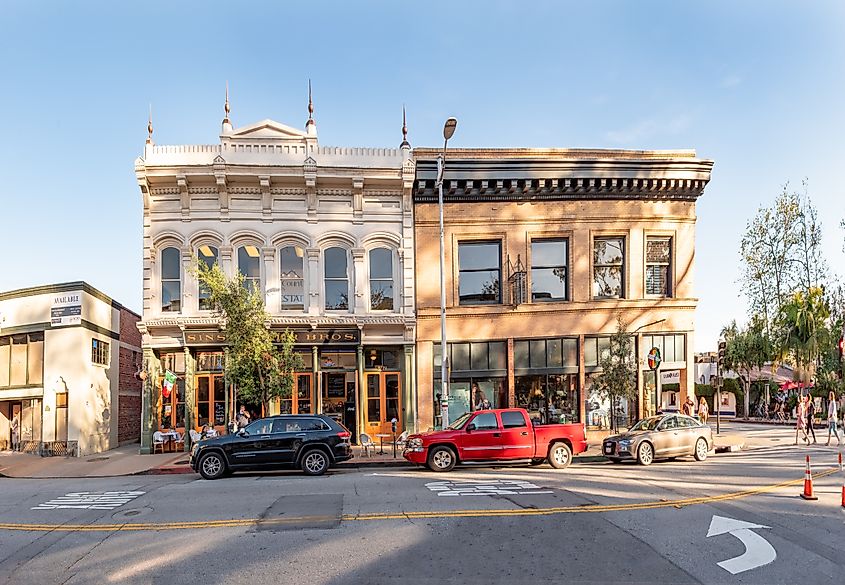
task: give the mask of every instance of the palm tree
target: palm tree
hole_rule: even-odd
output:
[[[825,300],[823,288],[813,287],[806,291],[797,291],[782,307],[778,320],[783,332],[783,349],[792,355],[802,381],[807,382],[812,378],[822,349],[829,341],[829,333],[826,324],[831,314]]]

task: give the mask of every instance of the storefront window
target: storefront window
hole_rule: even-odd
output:
[[[31,399],[27,400],[23,400],[21,406],[20,427],[20,440],[23,442],[40,442],[42,438],[42,403],[41,399]]]
[[[198,372],[215,371],[223,371],[223,366],[224,356],[223,352],[199,352],[197,355],[197,365],[196,369]]]
[[[372,369],[376,369],[395,370],[399,369],[399,351],[395,350],[389,350],[365,347],[364,352],[365,368]]]
[[[159,428],[185,428],[185,355],[183,351],[162,353],[160,357],[163,372],[170,372],[176,375],[176,380],[170,390],[164,383],[166,377],[162,374],[159,378],[157,386],[157,398],[159,421]]]
[[[343,351],[328,351],[320,350],[319,357],[319,363],[320,369],[331,369],[335,368],[342,369],[355,369],[357,362],[357,356],[355,351],[341,352]]]
[[[515,394],[516,406],[527,409],[531,419],[541,424],[562,423],[576,423],[580,421],[579,411],[578,388],[577,374],[567,374],[547,375],[541,374],[519,376],[515,377]]]
[[[12,386],[42,385],[43,375],[44,338],[43,331],[34,333],[0,337],[0,388]]]

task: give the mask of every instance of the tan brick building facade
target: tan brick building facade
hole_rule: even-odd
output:
[[[709,180],[712,161],[698,159],[693,151],[486,150],[465,149],[448,151],[444,184],[447,339],[451,347],[450,416],[485,399],[494,406],[525,406],[534,417],[553,422],[584,422],[590,431],[606,432],[613,409],[622,424],[657,409],[677,409],[694,383],[693,348],[695,297],[693,286],[695,247],[695,203]],[[440,387],[439,345],[440,333],[439,226],[435,150],[416,149],[417,181],[414,188],[417,310],[417,362],[420,428],[438,425],[435,399]],[[640,399],[612,408],[590,391],[593,374],[599,374],[598,359],[621,314],[631,332],[636,330]],[[680,392],[658,393],[658,373],[649,370],[644,355],[655,345],[662,351],[664,378],[680,382]]]

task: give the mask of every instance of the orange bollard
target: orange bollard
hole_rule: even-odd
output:
[[[838,460],[839,470],[842,471],[843,469],[843,465],[842,452],[840,451],[838,455]]]
[[[810,458],[808,454],[806,457],[806,468],[804,482],[804,489],[802,493],[801,492],[801,497],[806,500],[818,500],[818,496],[814,496],[813,491],[812,476],[810,466]]]
[[[842,495],[841,504],[842,508],[845,508],[845,481],[843,481],[842,491]]]

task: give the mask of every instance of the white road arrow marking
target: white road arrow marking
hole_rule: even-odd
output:
[[[751,530],[761,528],[771,528],[766,526],[714,515],[706,537],[714,536],[729,533],[738,538],[745,546],[745,552],[739,556],[716,564],[734,575],[752,569],[771,563],[776,559],[776,551],[768,541]]]

